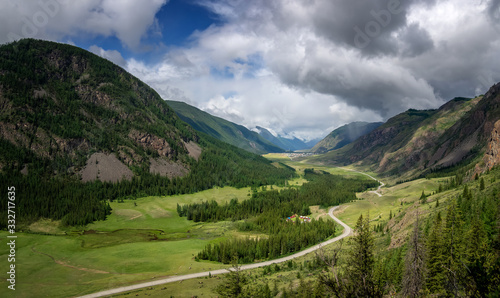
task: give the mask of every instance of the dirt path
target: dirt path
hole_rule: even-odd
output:
[[[228,273],[228,269],[218,269],[220,270],[209,271],[184,275],[180,276],[176,276],[154,281],[128,286],[117,288],[82,296],[80,298],[93,298],[106,296],[153,286],[185,280],[202,277],[224,274]],[[302,251],[286,257],[259,263],[251,264],[241,266],[241,270],[246,270],[253,269],[287,261],[303,256],[321,248],[322,247],[330,244],[349,236],[353,233],[351,228],[333,215],[333,212],[339,207],[337,206],[329,209],[328,215],[337,223],[345,229],[342,234],[336,237],[326,241]]]
[[[368,174],[358,171],[350,169],[339,167],[339,168],[350,171],[354,172],[367,176],[372,179],[380,183],[376,191],[370,191],[370,193],[373,193],[381,197],[383,196],[381,192],[381,188],[386,185],[385,184],[385,183]]]
[[[52,256],[48,254],[41,252],[38,251],[33,247],[31,248],[34,253],[40,254],[48,257],[54,261],[56,263],[63,266],[74,269],[87,272],[101,274],[109,274],[109,272],[93,269],[86,268],[80,267],[75,266],[67,264],[65,262],[58,260],[57,260]]]
[[[129,220],[133,220],[142,216],[142,214],[138,214],[140,215],[137,215],[129,219]]]

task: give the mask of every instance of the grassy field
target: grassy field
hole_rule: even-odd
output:
[[[421,179],[381,189],[384,196],[380,197],[373,193],[368,192],[356,194],[359,200],[353,202],[344,204],[338,213],[338,217],[353,228],[360,214],[369,215],[371,219],[375,220],[379,217],[388,219],[391,212],[394,215],[404,210],[417,201],[420,197],[423,190],[427,195],[439,189],[439,181],[443,179]]]
[[[369,215],[373,226],[382,225],[386,227],[385,232],[375,232],[376,256],[388,255],[388,248],[400,248],[406,240],[415,220],[417,209],[424,223],[439,211],[445,213],[449,199],[457,197],[462,191],[462,187],[434,194],[439,188],[439,184],[446,184],[447,178],[437,178],[433,179],[420,179],[382,188],[382,198],[369,191],[357,194],[358,200],[343,205],[335,214],[353,228],[360,214]],[[311,285],[315,283],[320,270],[310,271],[306,268],[306,264],[314,259],[315,254],[310,254],[294,260],[294,268],[288,268],[283,263],[279,271],[263,274],[263,268],[244,272],[250,275],[251,282],[247,285],[262,287],[267,283],[272,290],[276,282],[278,290],[297,286],[299,282],[299,276]],[[174,297],[198,296],[209,297],[217,297],[213,290],[215,286],[223,281],[224,277],[208,279],[197,279],[174,284],[165,285],[170,295]],[[362,175],[342,168],[329,168],[285,159],[278,156],[285,163],[296,168],[300,171],[306,168],[314,168],[328,171],[335,174],[347,175]],[[144,289],[117,297],[131,297],[137,295],[150,295],[154,297],[164,297],[163,287],[157,287],[153,289]],[[312,218],[320,217],[325,218],[326,209],[320,209],[316,206],[311,206]],[[341,244],[337,243],[323,248],[326,254]],[[422,205],[419,201],[423,190],[427,196],[427,202]],[[347,238],[342,245],[343,251],[349,250],[350,242]],[[490,177],[485,175],[486,187],[490,187]],[[469,183],[469,187],[478,188],[478,182]],[[368,173],[378,179],[375,173]],[[438,199],[440,203],[438,208],[436,203]]]
[[[268,235],[237,231],[233,222],[204,223],[195,223],[177,215],[176,209],[177,205],[214,200],[221,204],[235,198],[241,201],[249,198],[250,188],[239,189],[226,187],[208,190],[194,194],[165,197],[148,197],[125,201],[121,203],[111,201],[112,213],[105,221],[99,221],[84,227],[62,227],[60,222],[44,219],[30,225],[27,232],[17,234],[16,258],[17,274],[17,290],[13,293],[7,289],[7,283],[5,279],[0,280],[0,296],[25,297],[43,296],[52,297],[66,297],[82,295],[110,288],[171,276],[224,268],[229,266],[210,262],[196,262],[193,257],[208,244],[232,237],[266,237]],[[8,246],[0,247],[0,264],[7,264]],[[305,181],[302,177],[289,182],[290,185],[302,185]],[[7,243],[7,232],[0,231],[1,243]],[[325,214],[324,210],[317,209],[318,214]],[[185,293],[180,293],[178,297],[185,297]],[[272,189],[280,189],[274,185]]]
[[[198,272],[227,266],[205,262],[194,262],[193,257],[208,243],[235,236],[234,222],[206,223],[194,223],[178,216],[176,210],[177,203],[184,204],[212,200],[222,203],[227,202],[234,198],[244,200],[248,198],[249,188],[238,189],[227,187],[208,190],[195,194],[166,197],[148,197],[122,203],[111,202],[112,213],[107,220],[96,222],[85,227],[77,228],[60,227],[58,221],[42,220],[30,226],[31,233],[17,233],[16,264],[19,269],[17,277],[18,289],[15,293],[8,292],[5,278],[0,283],[0,297],[13,294],[17,297],[30,297],[39,296],[64,297],[80,295],[118,286],[170,275]],[[7,266],[7,246],[3,244],[0,248],[0,264]],[[7,232],[0,232],[1,243],[6,243]]]
[[[112,214],[104,221],[96,222],[85,227],[77,228],[60,227],[58,221],[42,220],[30,225],[31,233],[18,233],[16,250],[17,288],[15,293],[9,292],[5,278],[0,281],[0,297],[32,297],[36,296],[59,297],[76,296],[163,277],[219,269],[228,266],[207,262],[195,262],[193,258],[206,244],[231,237],[267,237],[262,235],[236,231],[234,222],[204,223],[194,223],[178,216],[176,210],[177,203],[184,204],[212,200],[223,203],[233,199],[246,200],[251,192],[249,188],[238,189],[228,187],[209,190],[194,194],[168,197],[146,197],[121,203],[111,202]],[[405,236],[404,231],[409,229],[409,224],[403,225],[407,214],[413,211],[423,189],[427,195],[438,189],[439,183],[446,179],[422,179],[382,188],[382,198],[371,192],[357,194],[358,200],[343,205],[336,215],[353,228],[359,215],[369,213],[374,225],[381,223],[388,225],[395,232],[388,238],[389,242]],[[213,288],[222,280],[214,278],[185,281],[133,292],[127,295],[145,294],[162,298],[167,293],[175,297],[198,296],[214,297]],[[301,173],[307,168],[313,168],[344,176],[365,176],[348,168],[341,168],[313,165],[298,161],[293,161],[282,155],[271,155],[270,159],[283,162],[295,168]],[[270,287],[276,282],[279,289],[297,281],[297,272],[305,273],[297,268],[279,273],[273,273],[251,281],[257,284],[269,283]],[[429,203],[420,208],[433,208],[436,196],[445,201],[447,196],[454,196],[454,192],[445,192],[428,198]],[[329,218],[326,214],[327,210],[311,205],[312,218]],[[0,248],[0,265],[7,267],[7,246],[3,244]],[[315,256],[311,254],[298,259],[297,263],[309,262]],[[301,185],[306,182],[303,178],[296,178],[288,185]],[[1,243],[6,243],[7,232],[0,232]],[[263,269],[249,270],[250,275],[260,275]],[[387,244],[386,238],[378,237],[378,245]],[[334,246],[324,248],[330,250]],[[393,218],[388,220],[391,213]]]
[[[270,153],[263,156],[268,159],[274,161],[278,161],[288,165],[296,169],[297,173],[301,175],[303,174],[305,169],[312,168],[316,170],[320,170],[328,172],[332,174],[350,177],[354,176],[358,177],[362,177],[366,178],[366,176],[360,173],[355,172],[353,167],[336,167],[313,164],[307,163],[307,160],[292,160],[288,157],[286,153]],[[305,182],[306,180],[302,178],[298,178],[293,181]],[[375,175],[377,175],[373,173],[367,173]]]

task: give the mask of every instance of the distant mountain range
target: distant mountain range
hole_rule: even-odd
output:
[[[267,129],[259,126],[257,126],[256,129],[261,136],[265,139],[269,141],[279,147],[284,149],[287,151],[294,151],[308,149],[312,148],[320,139],[316,139],[306,142],[295,137],[291,138],[287,138],[279,135],[276,136]]]
[[[356,140],[360,137],[372,131],[377,128],[383,124],[383,122],[370,123],[366,122],[352,122],[354,123],[347,124],[334,130],[327,136],[322,140],[315,145],[310,151],[314,153],[325,153],[332,150],[338,149],[342,147],[351,143]]]
[[[255,132],[251,131],[245,127],[212,115],[186,103],[175,101],[167,101],[167,104],[172,107],[179,117],[198,131],[205,133],[222,141],[233,145],[251,152],[259,154],[284,152],[284,150],[278,146],[270,142]]]
[[[411,109],[392,118],[379,127],[346,146],[312,158],[313,161],[338,165],[357,164],[382,174],[411,178],[457,166],[468,166],[468,174],[472,175],[486,171],[496,165],[500,164],[500,83],[491,88],[485,95],[473,99],[465,98],[455,98],[437,109],[433,110],[415,110]]]
[[[245,127],[208,113],[186,103],[177,101],[167,101],[168,105],[173,108],[179,117],[198,131],[205,133],[220,140],[251,152],[259,154],[270,153],[278,153],[282,152],[309,149],[317,143],[319,139],[306,142],[297,138],[289,138],[278,135],[276,136],[267,129],[263,127],[257,126],[253,132]]]

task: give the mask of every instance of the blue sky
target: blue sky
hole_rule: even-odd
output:
[[[500,7],[497,0],[418,0],[414,1],[382,0],[347,1],[343,0],[100,0],[70,1],[66,0],[0,1],[0,43],[31,37],[73,44],[113,61],[154,88],[164,99],[184,101],[211,113],[250,128],[261,126],[284,135],[295,136],[307,140],[324,136],[335,128],[353,121],[381,121],[410,108],[423,109],[436,108],[456,96],[473,96],[483,93],[494,83],[500,81]]]
[[[189,38],[195,31],[203,31],[212,25],[220,25],[221,21],[216,15],[202,6],[197,4],[195,0],[169,0],[166,4],[162,5],[155,15],[157,23],[149,29],[142,37],[142,41],[143,47],[139,49],[132,49],[123,44],[115,35],[108,36],[100,35],[94,35],[90,36],[86,35],[72,36],[70,40],[78,46],[83,48],[88,49],[93,45],[97,45],[103,49],[116,50],[120,52],[124,59],[129,59],[134,58],[149,62],[154,62],[161,58],[162,54],[170,48],[188,46],[193,40]]]

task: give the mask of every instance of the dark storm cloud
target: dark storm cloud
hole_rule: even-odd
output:
[[[402,45],[400,51],[401,55],[405,57],[413,57],[418,56],[434,48],[434,43],[429,34],[426,30],[423,29],[417,24],[414,23],[407,26],[399,35],[399,40]]]
[[[323,1],[316,6],[314,17],[314,23],[317,33],[336,43],[340,42],[351,47],[359,48],[366,55],[380,54],[388,55],[397,53],[397,44],[395,39],[390,35],[406,24],[406,11],[409,5],[407,1],[400,2],[399,0],[362,0],[358,1],[346,0],[339,0],[337,1]]]
[[[491,0],[489,3],[488,10],[488,14],[490,18],[490,20],[492,24],[499,34],[500,34],[500,0]]]

